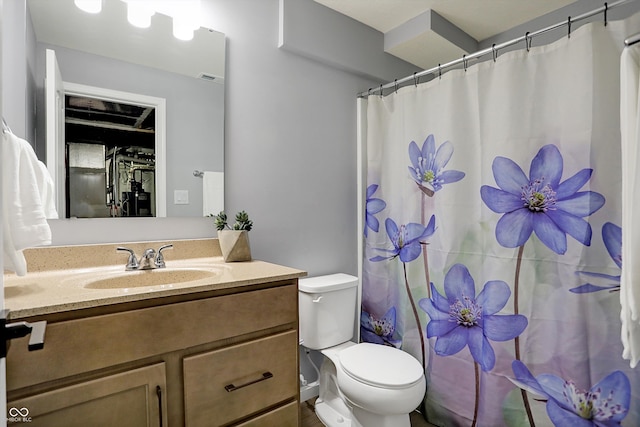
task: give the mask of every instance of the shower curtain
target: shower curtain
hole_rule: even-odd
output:
[[[467,68],[451,71],[429,82],[403,87],[390,94],[368,96],[365,110],[366,192],[362,276],[361,340],[397,347],[413,355],[423,365],[428,387],[422,408],[425,419],[438,426],[640,426],[640,368],[633,368],[622,356],[620,309],[621,231],[620,57],[625,36],[640,31],[640,17],[635,15],[623,21],[586,24],[554,44],[511,52]]]

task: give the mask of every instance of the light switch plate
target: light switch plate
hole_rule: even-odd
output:
[[[189,204],[189,191],[187,190],[174,190],[174,204],[179,205]]]

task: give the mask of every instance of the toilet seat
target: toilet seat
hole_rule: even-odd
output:
[[[423,380],[424,376],[421,364],[411,355],[395,348],[371,343],[361,343],[342,350],[339,354],[340,365],[345,373],[352,378],[367,385],[389,389],[402,389],[410,387]]]

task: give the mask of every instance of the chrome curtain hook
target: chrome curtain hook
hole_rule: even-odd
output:
[[[570,38],[571,34],[571,16],[569,16],[567,21],[568,31],[568,38]]]
[[[416,87],[418,86],[419,78],[418,76],[417,78],[417,72],[414,72],[413,76],[414,80],[414,83]]]
[[[495,42],[492,46],[492,57],[494,62],[496,62],[497,56],[497,51]]]
[[[379,90],[380,92],[380,96],[382,99],[383,95],[383,84],[380,84]]]
[[[394,81],[394,88],[396,94],[398,90],[398,83],[396,78]]]
[[[438,67],[438,76],[440,80],[441,78],[441,65],[439,62]]]
[[[608,22],[607,21],[608,4],[606,1],[604,4],[604,26],[606,27]]]
[[[531,39],[529,36],[530,32],[526,32],[525,37],[525,44],[527,52],[529,52],[531,47]]]
[[[467,70],[467,64],[466,55],[463,55],[463,59],[462,57],[463,62],[463,66],[465,73]]]
[[[368,95],[366,96],[370,97],[371,96],[372,88],[369,88],[368,91]]]

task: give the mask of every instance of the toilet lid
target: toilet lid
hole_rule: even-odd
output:
[[[362,343],[350,347],[340,352],[339,357],[340,363],[343,369],[348,375],[361,382],[374,386],[388,388],[404,388],[418,382],[423,376],[422,366],[414,357],[407,353],[392,347],[369,343]]]

